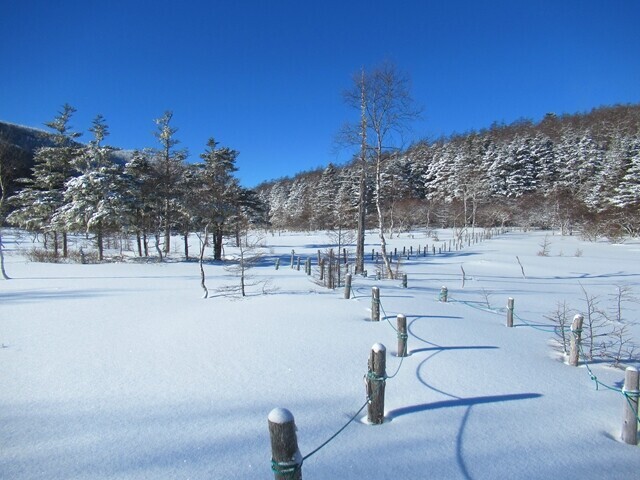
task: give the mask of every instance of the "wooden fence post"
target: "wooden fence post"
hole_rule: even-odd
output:
[[[301,260],[299,255],[297,258],[297,271],[300,271],[300,267],[301,263],[300,264]]]
[[[332,290],[336,287],[334,287],[335,283],[335,279],[334,275],[335,273],[333,270],[333,247],[329,252],[329,263],[327,266],[327,287]]]
[[[638,426],[639,384],[639,373],[637,368],[633,367],[626,367],[624,385],[622,392],[625,397],[623,415],[623,422],[621,438],[623,442],[633,445],[637,445],[638,437]]]
[[[513,327],[513,323],[514,303],[514,299],[510,297],[508,298],[507,313],[507,322],[506,326],[509,327]]]
[[[293,269],[294,267],[294,262],[295,250],[292,250],[291,253],[291,261],[290,268]]]
[[[275,265],[275,269],[278,270],[280,265],[280,258],[276,258]]]
[[[322,258],[320,261],[319,265],[320,271],[320,278],[319,280],[324,282],[325,270],[325,260]]]
[[[571,326],[570,347],[570,352],[569,365],[574,366],[578,366],[579,362],[580,347],[582,328],[584,317],[579,314],[574,316],[573,322]]]
[[[311,259],[309,258],[307,258],[305,264],[305,268],[307,275],[311,275]]]
[[[293,415],[289,410],[282,408],[275,408],[269,413],[268,422],[271,443],[272,457],[272,469],[275,480],[285,480],[290,479],[301,480],[302,476],[301,469],[302,457],[298,448],[295,421]]]
[[[407,342],[408,338],[407,329],[407,325],[406,316],[402,314],[398,314],[397,317],[398,344],[398,357],[405,357],[408,355]]]
[[[408,281],[406,272],[402,277],[402,286],[403,288],[407,288]]]
[[[441,291],[440,293],[439,300],[446,303],[448,300],[448,291],[447,287],[443,286],[442,288],[441,286]]]
[[[367,387],[367,396],[369,400],[368,407],[368,422],[375,425],[384,423],[384,401],[386,374],[386,348],[383,344],[377,343],[372,348],[369,359],[366,385]]]
[[[372,287],[372,292],[371,315],[371,321],[380,321],[380,292],[379,287]]]
[[[345,285],[344,298],[346,299],[350,299],[351,297],[351,292],[352,276],[351,274],[347,274],[345,280]]]

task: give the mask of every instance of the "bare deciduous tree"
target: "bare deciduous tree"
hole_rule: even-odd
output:
[[[366,160],[370,151],[375,167],[375,187],[374,196],[378,221],[381,252],[387,276],[393,278],[393,271],[386,247],[385,225],[382,207],[382,180],[383,162],[386,157],[385,153],[401,142],[402,135],[408,128],[410,123],[419,117],[420,109],[416,108],[410,93],[409,78],[405,75],[400,73],[392,63],[386,63],[368,72],[363,70],[359,76],[355,78],[353,88],[345,94],[345,99],[348,104],[360,110],[361,116],[358,128],[347,129],[352,133],[358,132],[360,140],[360,157],[362,164],[360,187],[357,246],[356,253],[356,272],[363,270],[364,244],[364,232],[365,182]]]

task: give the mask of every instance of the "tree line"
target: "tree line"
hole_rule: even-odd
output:
[[[68,233],[84,233],[94,235],[99,260],[103,260],[105,236],[114,235],[135,236],[138,256],[149,256],[153,251],[161,261],[170,251],[172,234],[180,234],[184,239],[184,253],[189,258],[188,236],[193,233],[208,232],[201,238],[205,245],[212,241],[214,260],[222,260],[223,235],[232,234],[238,238],[250,225],[262,222],[264,208],[254,192],[241,186],[235,176],[237,151],[221,145],[210,137],[198,163],[186,163],[187,151],[178,148],[177,130],[172,124],[172,111],[155,120],[158,147],[135,151],[127,161],[120,161],[113,155],[114,149],[106,144],[108,126],[101,114],[95,118],[90,129],[92,138],[85,146],[74,141],[81,133],[73,131],[70,121],[76,109],[66,103],[55,118],[46,124],[54,133],[54,145],[41,147],[36,151],[31,175],[19,180],[22,188],[7,200],[7,222],[43,236],[45,249],[50,249],[55,257],[68,257]]]
[[[591,240],[605,235],[615,241],[624,236],[640,236],[640,104],[597,108],[588,113],[565,115],[548,114],[540,121],[520,120],[508,125],[494,124],[488,129],[417,142],[406,149],[380,152],[369,149],[366,154],[365,199],[368,225],[375,225],[381,216],[381,227],[390,233],[421,227],[455,227],[466,228],[510,225],[531,228],[556,228],[567,234],[577,230]],[[356,220],[362,165],[360,152],[350,163],[301,173],[293,177],[263,183],[255,189],[268,208],[268,219],[275,228],[316,230],[354,227]]]

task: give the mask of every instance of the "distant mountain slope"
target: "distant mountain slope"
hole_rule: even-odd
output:
[[[50,147],[55,145],[54,134],[38,128],[24,126],[7,122],[0,121],[0,153],[11,168],[10,182],[8,188],[10,194],[17,189],[15,179],[29,176],[34,163],[34,157],[35,153],[39,148],[46,147]],[[113,153],[113,158],[120,163],[126,163],[131,157],[134,151],[117,149]],[[84,144],[77,142],[72,142],[81,147]]]

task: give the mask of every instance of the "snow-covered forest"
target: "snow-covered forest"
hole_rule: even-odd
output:
[[[51,258],[68,257],[67,234],[84,233],[94,237],[99,261],[103,256],[104,238],[135,237],[137,255],[162,257],[171,251],[171,234],[205,233],[204,242],[212,239],[215,259],[220,261],[223,237],[231,235],[237,238],[251,226],[296,230],[354,230],[358,224],[359,186],[364,180],[365,227],[382,226],[392,235],[418,227],[469,227],[518,226],[528,228],[554,228],[565,234],[577,231],[586,239],[606,238],[611,241],[640,234],[640,105],[630,105],[598,108],[588,113],[558,116],[549,114],[537,124],[527,120],[430,141],[420,141],[405,149],[372,152],[363,167],[357,154],[349,164],[300,173],[293,177],[266,182],[251,190],[241,186],[235,174],[238,151],[210,139],[197,161],[188,161],[188,152],[180,149],[171,111],[156,120],[156,147],[140,149],[124,157],[114,155],[114,149],[108,146],[108,124],[99,114],[90,129],[91,141],[80,145],[70,122],[75,109],[65,104],[57,117],[46,124],[53,132],[52,142],[36,150],[31,174],[26,178],[16,178],[20,166],[4,143],[1,156],[2,218],[13,225],[44,236],[44,246]],[[194,255],[185,239],[185,257]]]
[[[606,236],[613,240],[625,235],[637,236],[640,232],[640,105],[598,108],[589,113],[557,116],[550,113],[539,123],[524,120],[508,125],[494,125],[485,130],[417,143],[404,150],[388,153],[383,165],[383,204],[387,228],[402,231],[418,226],[482,226],[515,225],[526,227],[558,228],[566,232],[578,228],[589,238]],[[322,229],[351,226],[357,193],[360,165],[356,161],[341,167],[333,166],[262,184],[257,188],[260,198],[268,205],[270,221],[275,228]],[[367,178],[370,193],[374,190],[374,175],[371,171]]]

